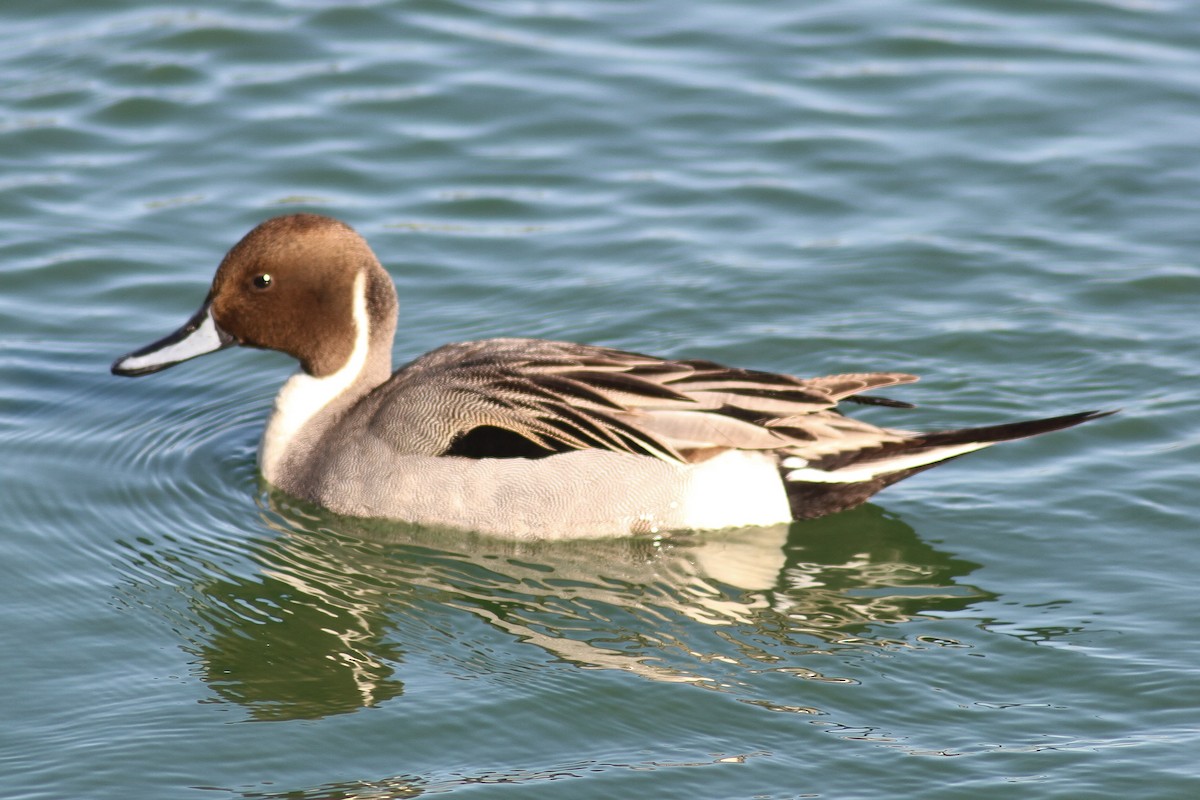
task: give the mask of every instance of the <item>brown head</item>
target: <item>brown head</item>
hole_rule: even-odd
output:
[[[113,366],[114,374],[144,375],[195,356],[234,344],[282,351],[296,358],[307,373],[320,378],[337,372],[350,358],[358,331],[355,316],[356,289],[363,291],[372,351],[382,347],[389,354],[395,327],[397,303],[393,283],[365,241],[348,225],[332,218],[311,214],[296,214],[269,219],[253,229],[228,252],[217,270],[209,296],[200,311],[180,330],[154,344],[119,359]]]

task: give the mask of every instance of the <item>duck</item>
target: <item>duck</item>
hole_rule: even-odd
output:
[[[811,378],[726,366],[708,360],[663,358],[601,346],[528,338],[496,338],[446,344],[392,371],[392,349],[398,322],[398,298],[392,279],[364,238],[342,220],[299,212],[268,219],[250,231],[224,255],[200,309],[176,332],[115,360],[111,373],[131,377],[149,375],[198,356],[236,346],[280,351],[300,363],[276,397],[258,448],[260,476],[274,488],[338,514],[527,539],[609,537],[790,523],[850,509],[904,478],[993,444],[1062,430],[1113,413],[1095,410],[996,425],[924,432],[878,426],[842,413],[846,403],[908,408],[912,405],[869,393],[918,380],[904,372],[859,372]]]

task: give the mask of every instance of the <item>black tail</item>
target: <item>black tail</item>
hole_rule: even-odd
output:
[[[922,434],[900,445],[905,451],[978,442],[994,443],[1029,437],[1068,428],[1082,423],[1114,414],[1116,411],[1099,411],[1093,410],[1048,418],[989,426],[965,428]]]
[[[870,471],[872,465],[878,466],[878,471],[859,479],[839,481],[834,477],[829,481],[784,480],[794,519],[808,519],[851,508],[861,504],[882,489],[903,479],[964,454],[960,446],[975,444],[985,445],[1034,436],[1063,429],[1110,415],[1117,412],[1093,410],[1043,419],[977,427],[964,428],[918,434],[904,441],[884,443],[877,447],[854,452],[840,453],[808,466],[836,475],[838,470]],[[913,458],[919,460],[924,453],[930,460],[912,465]],[[890,462],[895,462],[896,470],[887,469]],[[938,450],[945,450],[946,454],[939,459]]]

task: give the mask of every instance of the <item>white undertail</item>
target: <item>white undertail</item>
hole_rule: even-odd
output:
[[[825,470],[808,466],[808,462],[798,457],[790,457],[783,460],[780,466],[791,470],[784,475],[787,481],[814,483],[854,483],[870,481],[882,475],[924,466],[987,447],[995,442],[972,442],[938,448],[923,452],[899,454],[895,456],[865,463],[853,464],[841,469]]]

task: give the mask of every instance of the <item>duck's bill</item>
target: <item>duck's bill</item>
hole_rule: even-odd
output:
[[[112,374],[133,377],[156,372],[192,358],[229,347],[237,343],[234,337],[222,330],[216,323],[211,314],[211,303],[207,300],[199,311],[184,325],[173,333],[147,346],[118,358],[111,367]]]

